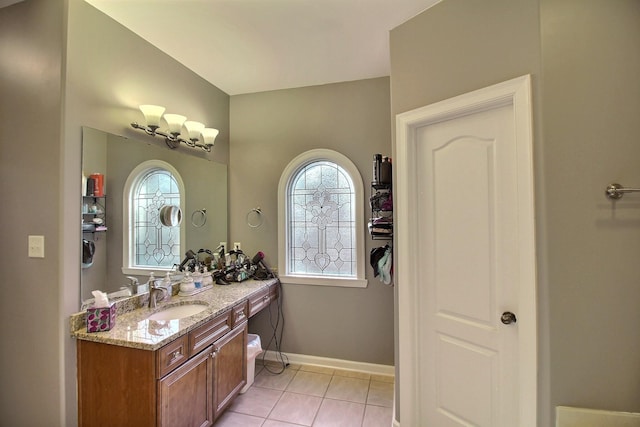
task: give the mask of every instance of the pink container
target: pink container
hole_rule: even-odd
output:
[[[87,332],[97,332],[108,331],[114,327],[116,322],[116,309],[115,302],[112,302],[109,307],[95,308],[88,308],[86,314]]]

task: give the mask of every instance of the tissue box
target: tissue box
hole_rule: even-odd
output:
[[[92,308],[88,308],[86,314],[87,332],[95,332],[108,331],[115,326],[116,318],[116,309],[115,302],[112,302],[109,307]]]

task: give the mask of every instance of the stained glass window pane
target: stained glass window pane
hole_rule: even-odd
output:
[[[287,208],[289,221],[288,262],[290,274],[315,276],[322,275],[349,277],[356,277],[355,192],[353,182],[348,173],[336,163],[329,161],[316,161],[306,165],[292,176],[287,196]]]
[[[176,180],[170,172],[163,169],[154,169],[147,172],[142,176],[133,190],[133,198],[134,222],[133,226],[134,234],[134,251],[133,258],[135,267],[152,268],[170,268],[175,264],[180,264],[180,227],[167,227],[162,225],[159,218],[159,210],[166,205],[175,205],[180,206],[180,198],[179,187]]]

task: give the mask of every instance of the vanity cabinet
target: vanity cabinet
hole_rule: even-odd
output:
[[[181,426],[209,426],[219,417],[246,383],[246,356],[247,334],[246,321],[244,323],[187,361],[174,371],[159,380],[158,391],[158,426],[168,427]]]
[[[247,323],[245,319],[242,327],[237,327],[233,331],[217,341],[213,346],[212,356],[213,354],[213,419],[216,420],[239,393],[247,381],[246,372],[247,374],[246,366],[247,360],[246,356],[247,346]]]
[[[249,298],[248,303],[248,309],[249,317],[253,316],[265,308],[273,301],[277,300],[279,293],[279,286],[273,285],[257,293],[253,296]]]
[[[214,421],[213,404],[213,386],[212,381],[214,377],[213,346],[186,361],[183,365],[160,380],[158,384],[158,426],[210,426]]]
[[[226,408],[246,383],[246,365],[247,321],[238,322],[231,330],[232,310],[228,310],[185,335],[176,339],[155,352],[82,340],[78,341],[78,366],[79,422],[82,426],[158,426],[166,427],[187,426],[209,426]]]
[[[247,331],[248,319],[278,297],[279,286],[274,284],[239,302],[196,328],[154,351],[85,340],[77,340],[79,426],[170,426],[211,426],[239,393],[247,382]]]

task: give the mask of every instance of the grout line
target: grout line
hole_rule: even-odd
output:
[[[368,404],[369,396],[371,392],[371,387],[374,380],[371,375],[367,380],[367,391],[364,403],[338,398],[331,398],[326,396],[335,377],[354,379],[355,380],[365,380],[364,378],[350,377],[339,375],[334,371],[331,375],[330,373],[331,378],[322,396],[317,396],[310,394],[290,391],[286,390],[300,372],[305,372],[309,373],[329,376],[329,374],[319,372],[305,371],[301,369],[297,369],[293,376],[283,390],[272,389],[267,387],[260,387],[254,383],[251,387],[280,391],[281,395],[269,411],[265,418],[259,417],[263,420],[262,425],[268,420],[277,421],[269,418],[276,407],[280,402],[285,393],[296,394],[306,396],[320,397],[321,400],[320,405],[315,412],[311,426],[315,422],[326,399],[327,400],[345,402],[364,405],[364,408],[359,425],[361,426],[364,424],[366,412],[368,406],[387,408],[389,407],[379,404]],[[260,370],[254,375],[258,376],[264,369],[263,365]],[[293,424],[303,427],[303,425]]]

